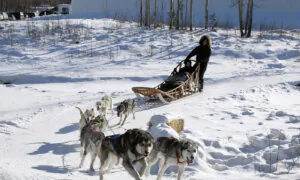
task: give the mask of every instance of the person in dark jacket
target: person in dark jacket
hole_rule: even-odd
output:
[[[196,63],[193,68],[196,69],[197,65],[200,64],[200,73],[199,80],[200,86],[199,91],[201,92],[203,89],[204,79],[203,81],[205,71],[206,71],[210,56],[211,56],[211,41],[209,36],[205,35],[206,36],[202,36],[199,42],[200,45],[195,48],[186,58],[185,61],[191,60],[190,59],[190,58],[196,55]]]
[[[192,65],[191,60],[185,60],[184,62],[185,66],[178,71],[181,72],[186,72],[190,74],[192,74],[194,71],[195,70],[193,66],[192,68]]]

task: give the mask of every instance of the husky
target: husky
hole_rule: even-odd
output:
[[[133,117],[134,120],[135,118],[135,109],[137,105],[137,104],[136,100],[132,99],[127,99],[129,100],[126,100],[120,103],[117,107],[117,116],[120,117],[120,120],[118,124],[121,124],[119,125],[123,126],[130,113],[132,113]],[[124,116],[124,120],[122,120],[123,114]]]
[[[101,100],[96,102],[96,106],[97,110],[99,113],[100,114],[101,114],[107,117],[107,112],[109,107],[110,108],[113,115],[113,104],[111,96],[106,95],[104,96],[103,96]]]
[[[185,167],[189,164],[193,163],[197,154],[197,149],[198,149],[196,144],[189,140],[178,140],[173,138],[163,137],[159,137],[154,144],[153,149],[147,159],[147,163],[150,165],[146,168],[145,176],[149,176],[151,167],[153,165],[157,162],[158,159],[160,159],[160,165],[157,180],[161,180],[164,173],[167,168],[172,165],[178,165],[179,167],[177,180],[181,180]]]
[[[80,112],[81,117],[79,121],[79,130],[81,133],[82,128],[91,120],[95,118],[94,109],[95,108],[87,109],[86,110],[84,114],[83,111],[78,107],[76,107]]]
[[[144,173],[147,166],[146,159],[151,152],[153,147],[153,137],[147,132],[142,130],[136,129],[129,129],[124,134],[120,135],[107,136],[102,142],[101,146],[100,157],[101,164],[100,169],[100,180],[104,180],[104,174],[109,173],[113,166],[119,163],[120,158],[123,158],[123,165],[130,175],[136,180],[140,180]],[[134,166],[138,162],[141,166],[140,170],[136,170]],[[108,169],[105,171],[103,170]]]
[[[86,156],[89,152],[91,155],[91,159],[90,168],[89,170],[93,172],[94,170],[93,166],[96,156],[99,155],[101,143],[104,138],[103,130],[105,130],[107,126],[107,121],[105,117],[101,115],[99,115],[93,120],[92,120],[82,128],[80,135],[80,139],[81,151],[80,156],[81,154],[81,161],[79,167],[80,168],[82,167]]]

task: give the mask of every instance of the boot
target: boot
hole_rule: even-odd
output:
[[[202,92],[203,90],[203,84],[199,84],[199,92]]]
[[[203,80],[200,80],[199,85],[199,92],[202,92],[203,88]]]

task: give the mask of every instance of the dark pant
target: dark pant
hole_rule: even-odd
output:
[[[207,68],[208,62],[201,62],[200,65],[200,71],[199,80],[200,90],[202,90],[204,86],[204,75]]]

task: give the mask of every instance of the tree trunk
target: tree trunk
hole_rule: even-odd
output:
[[[185,26],[184,24],[185,28],[186,29],[187,29],[188,15],[188,0],[186,0],[186,4],[185,15]]]
[[[193,29],[193,0],[191,0],[190,5],[190,31],[194,30]]]
[[[145,16],[145,26],[150,27],[150,0],[146,0]]]
[[[140,26],[143,26],[143,0],[140,0]]]
[[[208,6],[209,2],[210,1],[206,0],[205,11],[205,29],[208,29]]]
[[[249,5],[248,3],[249,7],[249,17],[248,22],[247,33],[246,37],[251,37],[252,23],[253,11],[253,7],[254,5],[253,0],[249,0]]]
[[[176,30],[179,30],[180,22],[180,0],[177,0],[177,7],[176,22]]]
[[[244,4],[243,0],[240,0],[238,1],[239,5],[239,9],[238,7],[239,11],[239,19],[240,29],[241,37],[245,36],[244,35],[243,28],[244,30],[243,25],[244,27],[243,22],[243,8]]]
[[[180,5],[181,16],[180,25],[182,30],[184,25],[183,23],[184,19],[183,12],[183,6],[184,8],[183,4],[183,0],[181,0]]]
[[[157,0],[155,0],[154,9],[154,25],[156,28],[157,20]]]
[[[147,0],[148,4],[148,19],[147,17],[148,23],[148,27],[152,26],[151,25],[151,5],[150,0]]]
[[[170,21],[169,28],[172,29],[173,27],[173,16],[174,12],[173,14],[174,8],[174,0],[170,0],[170,12],[169,17],[170,15]]]
[[[163,13],[165,9],[164,6],[164,0],[161,0],[161,10],[160,21],[162,25],[165,24],[165,18],[164,13]]]
[[[148,13],[147,15],[148,11],[148,7],[147,9],[148,2],[149,1],[145,0],[145,7],[144,14],[145,12],[144,19],[144,26],[148,26],[147,21],[147,17]]]
[[[246,22],[244,28],[244,35],[245,37],[248,33],[248,31],[250,16],[250,0],[248,0],[247,10],[246,15]]]

